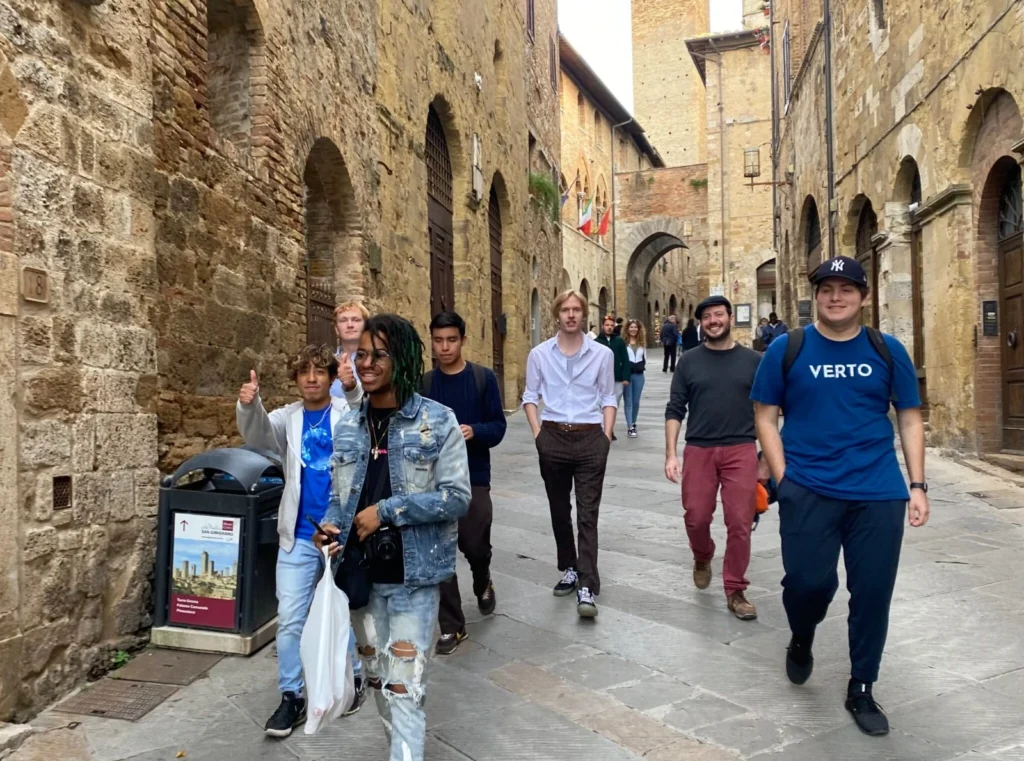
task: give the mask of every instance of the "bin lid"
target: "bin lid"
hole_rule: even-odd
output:
[[[207,451],[190,458],[179,466],[170,478],[169,487],[174,488],[183,476],[199,470],[211,470],[225,473],[238,483],[246,492],[254,491],[264,477],[283,478],[284,470],[282,463],[274,453],[253,447],[246,447],[236,448],[220,448]]]

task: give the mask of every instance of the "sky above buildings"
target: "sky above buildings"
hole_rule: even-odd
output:
[[[633,102],[632,57],[630,10],[630,0],[559,0],[558,18],[560,30],[626,108],[632,112]],[[711,0],[711,30],[715,32],[730,31],[742,28],[742,0]]]

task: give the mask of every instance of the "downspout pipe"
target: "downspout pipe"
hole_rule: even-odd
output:
[[[836,204],[834,126],[833,121],[834,103],[832,63],[832,23],[831,0],[824,0],[823,6],[824,20],[824,59],[825,99],[825,136],[827,160],[827,182],[828,204],[827,216],[828,224],[828,244],[829,258],[836,257],[836,226],[835,222],[836,212],[834,208]]]
[[[720,178],[720,235],[722,282],[723,293],[728,299],[730,296],[728,282],[726,244],[725,195],[725,163],[726,159],[723,76],[722,71],[724,64],[722,52],[718,50],[713,41],[709,39],[708,42],[716,54],[718,89],[718,101],[720,148],[719,168]]]

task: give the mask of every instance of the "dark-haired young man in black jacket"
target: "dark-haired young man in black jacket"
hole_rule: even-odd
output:
[[[496,597],[490,575],[491,546],[490,539],[493,511],[490,495],[490,449],[500,444],[507,430],[497,378],[493,371],[480,365],[467,362],[462,355],[466,329],[465,321],[456,312],[440,312],[430,323],[431,340],[438,367],[424,376],[421,395],[446,405],[454,412],[466,441],[472,496],[468,512],[459,522],[458,546],[469,562],[473,578],[473,588],[481,614],[490,615],[496,607]],[[452,653],[467,636],[457,575],[442,584],[439,620],[442,633],[436,645],[436,653],[444,655]]]

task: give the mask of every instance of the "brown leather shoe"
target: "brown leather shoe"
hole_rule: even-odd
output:
[[[735,591],[728,596],[727,601],[729,610],[740,620],[753,620],[757,618],[757,614],[755,606],[747,600],[743,591]]]
[[[707,589],[711,580],[712,574],[710,562],[694,562],[693,575],[695,585],[699,590]]]

